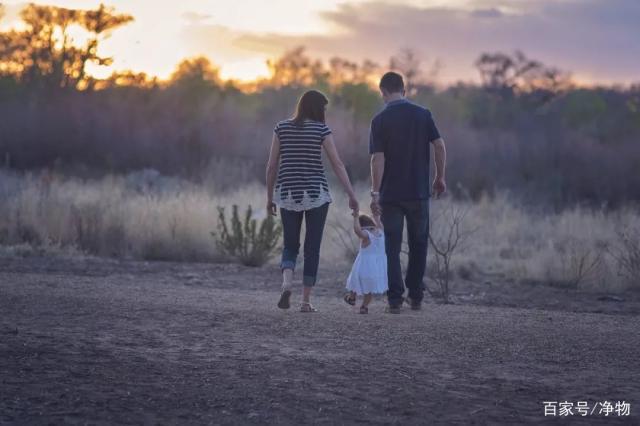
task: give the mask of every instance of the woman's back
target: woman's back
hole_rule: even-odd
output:
[[[322,144],[325,137],[332,132],[324,123],[309,120],[305,120],[299,125],[290,119],[279,122],[274,130],[280,142],[280,163],[276,183],[274,200],[280,207],[294,211],[306,210],[317,207],[331,201],[327,182],[322,161]]]

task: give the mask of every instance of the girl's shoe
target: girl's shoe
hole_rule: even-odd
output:
[[[317,312],[317,309],[312,305],[308,302],[302,302],[300,310],[300,312],[306,313],[310,313]]]
[[[290,290],[286,290],[282,292],[280,299],[277,306],[281,309],[289,309],[290,307],[290,302],[291,292]]]
[[[366,306],[361,306],[359,312],[361,314],[368,314],[368,307]]]
[[[346,293],[348,294],[345,294],[344,298],[343,298],[346,303],[352,306],[355,306],[356,302],[356,298],[354,294],[350,293]]]

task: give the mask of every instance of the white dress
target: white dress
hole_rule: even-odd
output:
[[[384,234],[381,230],[376,229],[376,231],[362,230],[369,235],[370,244],[366,247],[361,246],[350,273],[347,279],[346,290],[353,291],[358,295],[373,293],[374,294],[382,294],[388,290],[387,263]]]

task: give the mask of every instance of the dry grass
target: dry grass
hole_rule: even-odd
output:
[[[0,197],[0,242],[5,245],[28,243],[34,246],[73,247],[88,254],[154,260],[207,261],[224,260],[217,251],[210,232],[217,228],[217,206],[236,204],[244,206],[259,199],[263,191],[259,186],[247,186],[230,194],[212,195],[202,188],[183,182],[165,181],[160,177],[143,178],[136,175],[125,177],[110,177],[97,181],[80,181],[73,179],[45,178],[37,176],[20,177],[6,174],[1,178]]]
[[[217,262],[225,260],[209,233],[217,227],[217,207],[236,204],[242,209],[251,203],[257,217],[264,217],[264,188],[259,184],[252,184],[224,192],[147,172],[88,181],[44,175],[23,176],[2,172],[0,176],[0,243],[4,253],[21,255],[30,252],[79,252],[97,255],[139,259]],[[432,218],[440,217],[453,204],[468,211],[461,226],[465,230],[474,230],[473,235],[454,257],[451,266],[458,279],[484,280],[494,276],[498,279],[549,283],[560,286],[613,291],[637,285],[627,274],[618,274],[619,264],[607,248],[620,246],[620,230],[629,228],[640,219],[631,208],[611,212],[576,209],[549,215],[532,212],[510,201],[503,195],[475,203],[466,203],[444,199],[433,201],[431,205]],[[335,185],[334,197],[321,254],[326,262],[347,264],[352,260],[351,218],[346,201]],[[366,187],[360,189],[363,206],[368,204]],[[432,225],[432,233],[439,233],[443,229],[436,220]]]
[[[509,201],[508,197],[500,196],[493,199],[486,198],[476,204],[471,204],[464,225],[467,229],[477,230],[457,259],[458,266],[470,271],[478,270],[487,273],[493,273],[522,282],[542,282],[563,287],[594,289],[620,290],[633,284],[617,275],[614,259],[605,255],[606,247],[617,244],[617,230],[638,220],[638,215],[631,209],[614,212],[595,211],[577,208],[557,214],[534,213]],[[436,202],[431,205],[436,209],[445,207],[446,202],[441,206]]]

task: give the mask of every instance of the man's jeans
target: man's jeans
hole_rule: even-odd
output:
[[[386,251],[388,266],[388,300],[390,305],[398,305],[402,303],[405,288],[404,282],[409,291],[409,297],[416,301],[422,301],[424,294],[423,279],[426,266],[429,226],[429,200],[417,200],[415,201],[405,201],[381,203],[382,211],[381,218],[384,228]],[[409,253],[408,265],[405,279],[403,284],[400,256],[402,246],[404,222],[405,218],[407,222]]]
[[[303,278],[303,285],[306,287],[311,287],[315,285],[319,262],[320,248],[329,205],[329,202],[319,207],[304,211],[296,211],[280,209],[280,213],[282,222],[284,246],[282,254],[281,269],[295,269],[296,262],[299,250],[301,228],[303,217],[305,221],[304,259]]]

